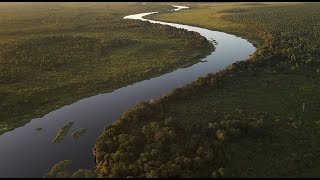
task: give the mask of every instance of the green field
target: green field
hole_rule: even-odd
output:
[[[172,8],[169,4],[161,3],[150,3],[143,5],[139,3],[0,3],[0,10],[0,104],[0,134],[20,126],[28,122],[33,118],[40,117],[51,111],[72,103],[83,98],[114,90],[129,84],[160,75],[178,68],[198,62],[200,58],[213,51],[213,46],[204,38],[198,34],[179,29],[132,20],[124,20],[123,16],[137,13],[168,9]]]
[[[224,3],[187,3],[192,9],[170,14],[166,13],[151,16],[155,19],[194,25],[233,33],[248,38],[259,47],[251,58],[243,62],[237,62],[220,72],[201,78],[187,86],[175,90],[164,97],[149,103],[141,103],[126,113],[115,123],[105,128],[94,149],[97,162],[97,167],[96,171],[99,177],[284,177],[319,176],[320,154],[319,132],[320,126],[319,112],[320,104],[320,30],[320,3],[300,3],[287,5],[283,3],[246,4]]]

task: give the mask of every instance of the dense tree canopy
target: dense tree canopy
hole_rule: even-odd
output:
[[[202,77],[190,84],[178,89],[151,103],[142,103],[126,113],[114,124],[105,128],[94,149],[97,165],[96,171],[99,177],[254,177],[267,177],[292,176],[300,174],[310,167],[315,167],[320,164],[319,153],[319,120],[318,111],[320,98],[319,93],[319,69],[320,7],[320,3],[309,3],[300,5],[278,6],[260,6],[244,9],[240,7],[222,12],[228,14],[221,17],[225,20],[245,25],[250,33],[260,37],[263,41],[254,55],[247,61],[237,62],[220,72]]]

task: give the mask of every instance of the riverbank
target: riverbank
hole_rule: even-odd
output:
[[[319,55],[318,50],[320,36],[318,32],[320,3],[304,4],[285,6],[260,6],[247,9],[235,6],[227,15],[219,17],[231,22],[244,25],[248,31],[263,39],[256,53],[247,61],[235,63],[219,73],[209,75],[198,80],[165,96],[150,103],[142,103],[126,113],[113,125],[106,127],[103,133],[97,142],[94,151],[97,158],[97,173],[103,177],[124,177],[128,176],[141,177],[287,177],[298,176],[308,169],[316,166],[320,163],[318,138],[319,134],[318,108],[320,108],[319,83],[320,78],[318,72]],[[214,6],[198,4],[200,12],[209,12]],[[195,23],[194,19],[184,19],[185,15],[180,17],[185,22]],[[207,17],[194,12],[193,17]],[[189,13],[184,10],[180,15]],[[203,24],[210,24],[211,20]],[[110,162],[114,168],[109,167]]]

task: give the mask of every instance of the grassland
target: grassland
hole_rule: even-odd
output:
[[[65,137],[69,131],[71,127],[72,127],[74,123],[72,122],[70,122],[68,123],[61,128],[59,132],[58,132],[56,136],[52,141],[53,144],[56,144],[62,141]]]
[[[0,3],[0,10],[0,100],[0,134],[13,129],[28,122],[33,118],[40,117],[53,110],[74,102],[80,99],[100,93],[109,92],[113,90],[132,83],[156,76],[183,66],[191,65],[213,50],[212,46],[199,34],[160,25],[154,25],[144,22],[123,19],[124,15],[172,8],[169,4],[161,3],[150,3],[142,5],[141,3]]]
[[[200,26],[210,29],[221,30],[245,36],[258,45],[258,49],[252,57],[245,61],[235,63],[222,71],[199,79],[185,87],[177,89],[165,96],[150,103],[142,103],[126,113],[114,124],[105,128],[94,149],[97,163],[96,171],[99,177],[282,177],[319,176],[317,170],[320,164],[320,148],[319,139],[320,77],[319,73],[320,57],[319,51],[320,45],[320,23],[320,3],[302,3],[286,5],[273,3],[268,5],[224,3],[190,3],[192,9],[170,14],[160,14],[151,17],[156,19]]]

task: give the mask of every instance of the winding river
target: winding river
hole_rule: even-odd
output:
[[[158,12],[151,12],[127,16],[123,19],[132,19],[146,21],[175,27],[197,32],[214,43],[216,48],[214,52],[201,60],[200,62],[186,68],[181,68],[166,74],[117,89],[110,93],[100,94],[92,97],[86,98],[51,112],[40,118],[36,118],[25,125],[15,129],[0,136],[0,177],[41,177],[51,170],[53,165],[63,160],[69,159],[73,161],[73,165],[71,171],[81,168],[86,169],[92,169],[95,164],[92,149],[97,139],[106,125],[111,124],[121,116],[125,112],[140,102],[158,98],[175,89],[193,81],[198,78],[207,74],[216,72],[237,61],[246,59],[255,51],[255,47],[248,41],[239,37],[221,32],[185,25],[156,21],[145,19],[142,17]],[[57,144],[52,144],[51,141],[62,126],[71,121],[75,122],[63,141]],[[80,128],[86,128],[88,132],[76,140],[71,137],[71,133]],[[183,6],[175,6],[174,11],[187,8]],[[36,128],[44,128],[38,132]]]

